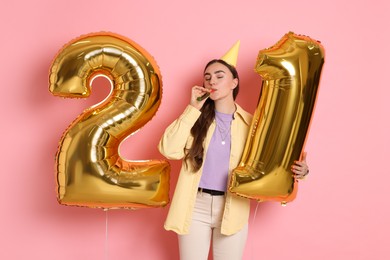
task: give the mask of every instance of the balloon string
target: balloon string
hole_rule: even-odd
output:
[[[106,217],[106,221],[105,225],[106,223],[105,238],[105,259],[108,260],[108,210],[105,210],[106,214],[105,213]]]
[[[257,212],[258,207],[260,203],[261,202],[257,202],[256,206],[255,211],[252,222],[255,220]]]
[[[257,202],[254,214],[252,220],[251,226],[253,226],[253,224],[255,220],[257,213],[258,207],[260,203],[261,202]],[[252,260],[256,258],[254,258],[253,247],[253,240],[251,240],[250,250],[251,252],[251,258]],[[253,230],[253,227],[252,228]]]

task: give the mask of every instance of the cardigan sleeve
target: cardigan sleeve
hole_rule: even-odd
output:
[[[167,127],[158,145],[158,149],[162,155],[164,155],[167,159],[178,160],[183,158],[185,154],[185,148],[191,135],[190,133],[191,129],[199,117],[202,112],[190,105],[188,105],[182,114],[173,122]]]

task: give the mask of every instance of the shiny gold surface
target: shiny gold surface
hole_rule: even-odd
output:
[[[295,199],[297,191],[297,183],[291,170],[291,166],[295,160],[299,160],[303,151],[316,101],[321,72],[324,61],[324,49],[321,43],[306,36],[299,35],[289,32],[280,39],[274,46],[260,51],[257,60],[255,70],[262,78],[262,87],[259,101],[253,117],[251,128],[240,164],[233,172],[229,187],[230,191],[240,196],[261,201],[276,201],[284,204]]]
[[[49,89],[52,94],[66,98],[73,97],[87,98],[91,91],[91,82],[96,76],[103,75],[111,80],[112,89],[109,95],[103,102],[85,110],[66,130],[60,141],[56,157],[57,197],[60,204],[109,209],[114,208],[136,208],[159,207],[167,205],[169,201],[169,182],[170,164],[164,160],[127,161],[121,157],[118,150],[121,142],[127,137],[145,125],[156,113],[161,101],[162,91],[162,83],[159,69],[153,58],[144,50],[134,42],[119,35],[111,33],[93,33],[78,38],[65,45],[59,52],[52,63],[49,79]]]

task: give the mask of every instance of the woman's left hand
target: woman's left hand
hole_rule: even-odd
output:
[[[308,166],[306,162],[306,152],[304,152],[301,161],[295,161],[293,165],[292,164],[291,169],[297,179],[303,179],[309,174],[309,170]]]

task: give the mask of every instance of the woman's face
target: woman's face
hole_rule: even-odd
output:
[[[224,65],[218,62],[216,62],[207,67],[204,73],[204,87],[214,91],[210,94],[210,98],[215,101],[218,100],[223,99],[227,97],[233,97],[233,89],[237,86],[238,82],[238,78],[233,78],[233,75],[229,69]]]

